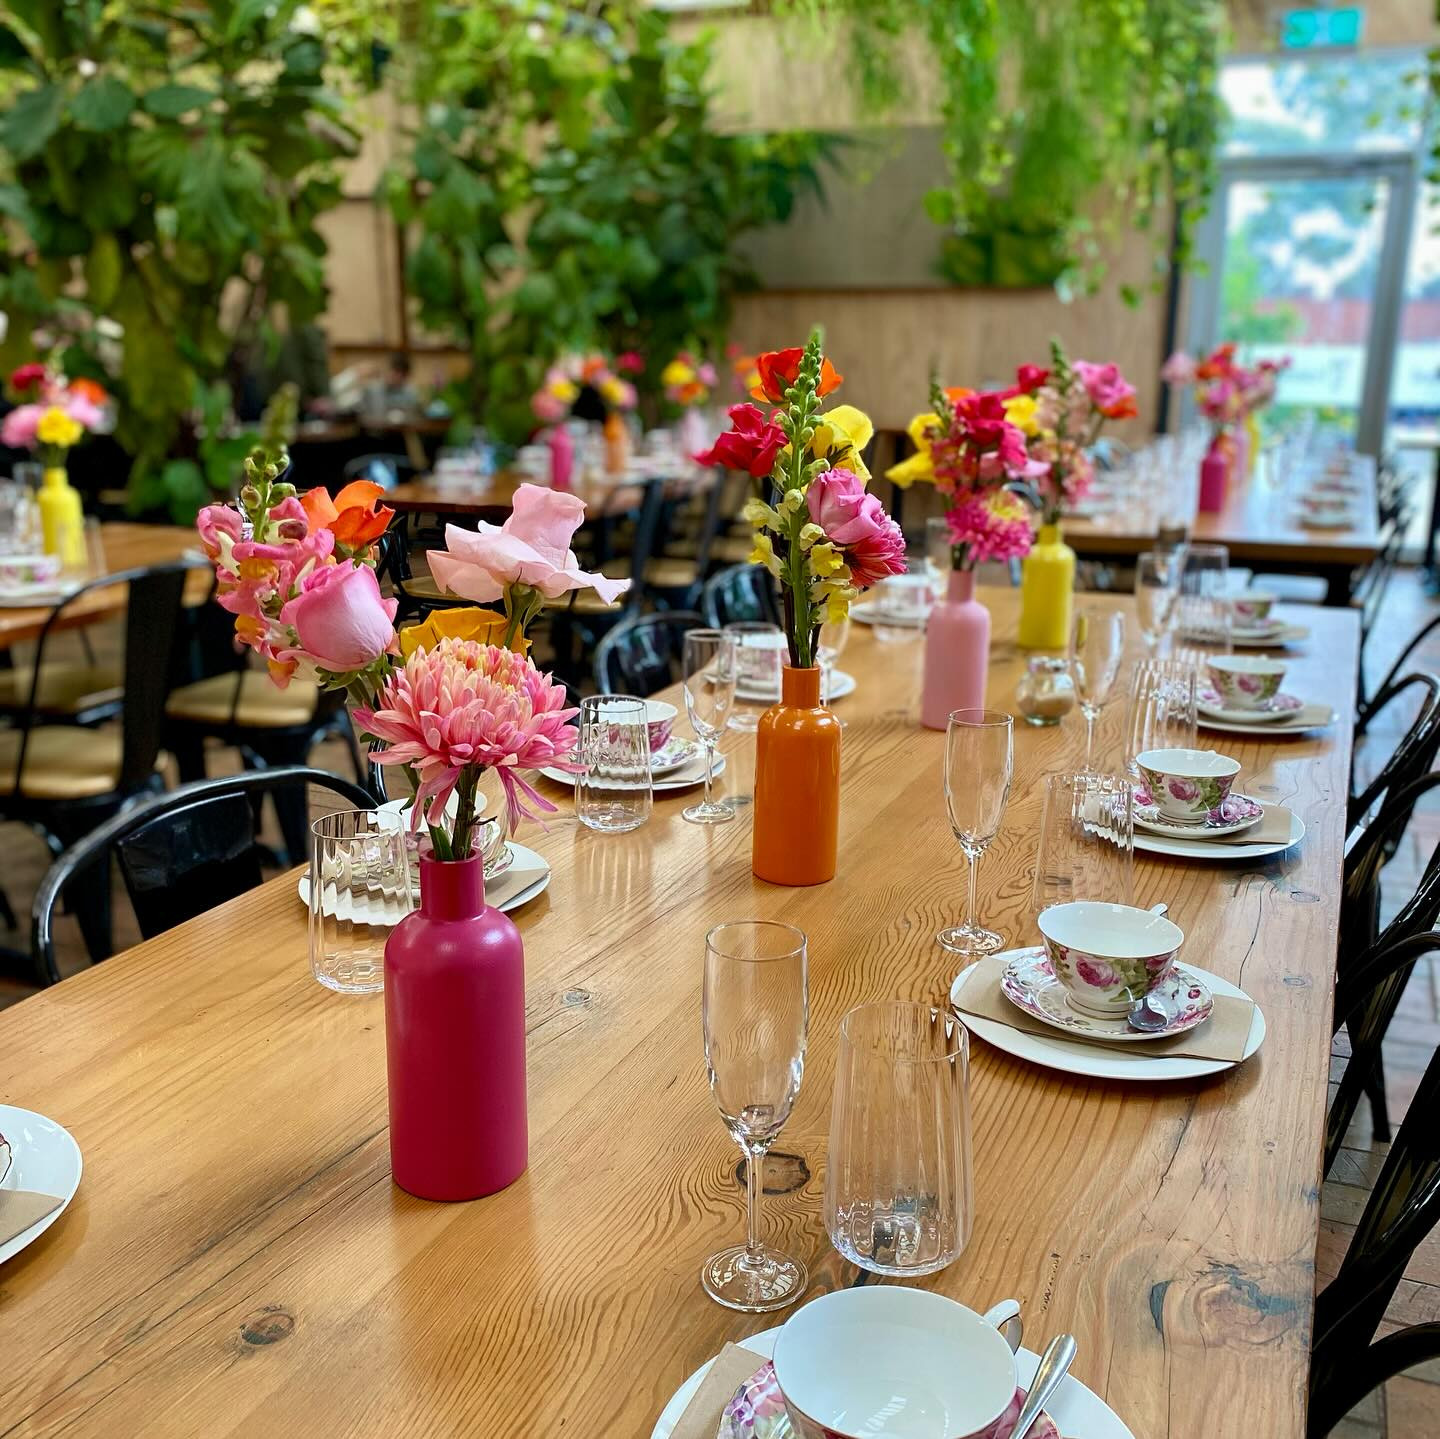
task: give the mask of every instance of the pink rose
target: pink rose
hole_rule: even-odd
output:
[[[1171,355],[1162,367],[1160,373],[1162,379],[1171,385],[1186,385],[1194,382],[1196,378],[1196,360],[1184,351],[1178,351]]]
[[[6,447],[18,449],[33,449],[36,443],[36,429],[45,407],[37,404],[20,405],[6,416],[0,427],[0,440]]]
[[[1147,973],[1152,974],[1161,973],[1169,967],[1173,957],[1169,952],[1158,955],[1147,957],[1144,962]]]
[[[1096,988],[1108,988],[1118,983],[1118,977],[1114,969],[1110,964],[1086,955],[1078,955],[1071,952],[1076,973],[1083,983]]]
[[[446,590],[482,604],[498,600],[510,584],[534,587],[550,599],[574,590],[591,588],[608,604],[630,588],[631,580],[614,580],[582,570],[569,542],[584,517],[585,504],[575,495],[525,483],[515,491],[511,514],[501,527],[482,522],[476,533],[447,525],[445,551],[432,552],[429,559],[431,573]]]
[[[1125,380],[1116,363],[1096,364],[1078,359],[1072,366],[1079,377],[1092,404],[1109,419],[1133,418],[1137,412],[1135,389]]]
[[[887,576],[906,573],[905,542],[899,527],[885,512],[879,500],[866,492],[860,479],[851,471],[841,468],[819,474],[810,484],[805,495],[811,521],[822,529],[830,543],[844,549],[855,587],[865,589]]]
[[[1198,784],[1191,780],[1171,777],[1167,782],[1167,787],[1170,795],[1175,799],[1182,802],[1191,802],[1198,798],[1200,792]]]
[[[373,569],[365,565],[346,562],[318,567],[305,576],[299,594],[282,606],[279,621],[294,628],[299,646],[279,657],[308,659],[329,672],[342,673],[364,668],[393,646],[395,640],[394,619],[398,601],[382,598]]]

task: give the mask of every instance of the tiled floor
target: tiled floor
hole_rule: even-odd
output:
[[[1386,1071],[1392,1123],[1398,1125],[1440,1037],[1440,959],[1424,959],[1418,967],[1385,1043]],[[1322,1198],[1322,1230],[1317,1258],[1317,1286],[1329,1281],[1342,1257],[1387,1147],[1371,1144],[1369,1110],[1362,1104]],[[1390,1383],[1347,1418],[1335,1432],[1339,1439],[1433,1439],[1440,1434],[1440,1364],[1439,1360]],[[1372,646],[1370,670],[1373,683],[1387,670],[1392,657],[1440,605],[1424,596],[1413,573],[1396,578]],[[1386,1318],[1385,1331],[1440,1317],[1440,1236],[1437,1232],[1418,1250]],[[1416,814],[1402,849],[1384,875],[1386,918],[1405,900],[1440,837],[1440,798],[1439,794]],[[18,826],[0,827],[6,892],[26,926],[30,899],[49,859],[39,840]],[[1359,761],[1362,768],[1383,760],[1408,717],[1398,714],[1386,717],[1366,739]],[[68,972],[84,964],[73,921],[60,919],[57,936],[62,965]],[[25,996],[31,988],[0,966],[0,1006]],[[326,745],[312,757],[320,767],[349,772],[343,747]],[[136,938],[133,921],[123,901],[116,906],[117,941],[125,945]],[[1415,657],[1413,663],[1440,671],[1439,633]],[[211,758],[212,774],[234,765],[234,755],[217,751]],[[24,948],[26,934],[0,934],[0,942]],[[1346,1051],[1343,1035],[1335,1046],[1337,1073]]]

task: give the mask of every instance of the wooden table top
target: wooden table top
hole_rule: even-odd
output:
[[[397,485],[384,496],[383,503],[399,510],[448,515],[482,515],[493,511],[500,520],[511,510],[515,490],[522,484],[534,482],[527,476],[515,471],[500,471],[489,478],[468,485],[452,480],[440,481],[431,475]],[[642,479],[630,479],[620,482],[608,479],[595,480],[577,480],[569,491],[582,499],[593,516],[621,512],[634,507],[640,501]],[[689,490],[711,472],[693,470],[666,482],[678,491]]]
[[[1354,497],[1355,525],[1342,529],[1308,527],[1300,523],[1292,500],[1252,479],[1244,485],[1231,486],[1224,509],[1217,514],[1197,513],[1190,527],[1191,541],[1226,544],[1233,559],[1248,564],[1259,561],[1277,561],[1318,566],[1361,565],[1369,562],[1380,550],[1373,474],[1362,476],[1364,491]],[[1067,519],[1063,527],[1067,540],[1081,553],[1131,555],[1153,547],[1156,530],[1138,528],[1130,514],[1115,513],[1088,519]]]
[[[199,549],[195,531],[187,527],[149,525],[127,522],[105,522],[101,529],[107,571],[114,572],[180,560]],[[123,585],[91,592],[65,609],[57,627],[73,628],[108,619],[125,610],[127,591]],[[37,639],[54,605],[0,607],[0,649]],[[186,603],[201,603],[209,593],[212,571],[200,562],[186,584]]]
[[[807,1182],[763,1201],[762,1230],[810,1263],[812,1296],[857,1279],[828,1244],[820,1202],[838,1020],[859,1001],[933,995],[956,967],[932,936],[963,909],[964,863],[943,815],[940,736],[917,726],[921,644],[881,645],[858,624],[841,663],[860,683],[846,700],[839,875],[830,885],[788,891],[752,878],[748,808],[731,825],[692,827],[679,814],[694,794],[659,796],[649,825],[627,836],[593,834],[563,816],[522,836],[554,865],[550,889],[515,915],[527,947],[531,1156],[528,1172],[506,1192],[471,1204],[424,1204],[393,1187],[388,1170],[382,999],[337,997],[309,977],[305,912],[292,873],[0,1014],[0,1096],[66,1123],[84,1150],[85,1179],[64,1218],[0,1271],[0,1352],[6,1356],[6,1434],[129,1435],[613,1435],[641,1439],[683,1378],[722,1346],[776,1321],[717,1308],[698,1285],[701,1260],[744,1234],[737,1156],[707,1091],[699,1026],[703,933],[723,919],[781,917],[809,932],[812,1021],[804,1086],[776,1150],[802,1156]],[[981,1308],[1012,1294],[1023,1303],[1032,1346],[1065,1329],[1079,1337],[1075,1374],[1107,1398],[1139,1439],[1299,1436],[1302,1432],[1350,729],[1343,724],[1316,738],[1224,742],[1244,766],[1245,790],[1293,806],[1309,828],[1303,845],[1275,860],[1208,865],[1136,856],[1137,904],[1165,900],[1189,937],[1183,955],[1241,984],[1264,1008],[1269,1037],[1252,1061],[1206,1081],[1129,1085],[1058,1075],[972,1043],[975,1234],[958,1262],[921,1283]],[[1059,729],[1016,728],[1016,781],[1003,829],[980,869],[981,917],[1019,943],[1036,939],[1028,904],[1042,774],[1079,763],[1084,730],[1077,712]],[[1292,666],[1292,688],[1349,709],[1358,629],[1352,613],[1306,611],[1312,640]],[[996,631],[990,702],[1007,706],[1019,673],[1015,591],[989,590]],[[719,793],[750,789],[754,738],[731,734]],[[1120,704],[1102,719],[1102,741],[1118,746]]]

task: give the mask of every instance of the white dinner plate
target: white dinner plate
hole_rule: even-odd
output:
[[[1232,631],[1231,641],[1234,648],[1286,648],[1300,643],[1309,638],[1310,631],[1306,627],[1282,623],[1278,628],[1272,631]]]
[[[924,628],[927,616],[910,613],[898,615],[891,613],[877,603],[852,606],[849,612],[851,619],[865,625],[882,624],[900,628]]]
[[[652,776],[652,793],[674,792],[692,788],[703,783],[705,776],[705,757],[703,751],[682,767],[658,777]],[[558,784],[573,788],[576,777],[569,772],[546,767],[537,772],[544,777]],[[716,754],[711,779],[721,776],[726,767],[725,755]]]
[[[1137,802],[1134,807],[1134,825],[1137,830],[1167,838],[1188,839],[1210,843],[1239,833],[1258,824],[1263,817],[1263,805],[1249,796],[1235,792],[1233,798],[1246,800],[1255,811],[1243,819],[1227,823],[1181,823],[1161,814],[1154,805],[1143,806]]]
[[[550,865],[542,856],[525,846],[509,841],[513,857],[509,867],[498,876],[486,882],[486,901],[503,912],[514,910],[540,894],[547,888],[551,877]],[[309,873],[303,873],[298,877],[297,888],[300,899],[308,908],[310,901]]]
[[[1133,1433],[1104,1401],[1075,1377],[1067,1376],[1045,1408],[1063,1434],[1079,1436],[1083,1439],[1134,1439]],[[713,1362],[707,1361],[689,1377],[666,1405],[652,1431],[651,1439],[668,1439]],[[757,1370],[764,1360],[771,1358],[780,1329],[778,1325],[741,1341],[741,1345],[757,1355]],[[1017,1376],[1020,1384],[1028,1388],[1038,1367],[1039,1355],[1021,1346],[1016,1355]]]
[[[1267,719],[1238,721],[1214,717],[1201,711],[1198,718],[1198,725],[1203,729],[1217,732],[1273,738],[1305,734],[1328,727],[1334,720],[1334,710],[1329,709],[1325,718],[1298,723],[1293,718],[1275,717]]]
[[[72,584],[58,586],[53,583],[10,586],[0,589],[0,608],[11,608],[52,607],[82,587],[80,581]]]
[[[1100,1046],[1066,1040],[1059,1035],[1032,1035],[996,1022],[961,1012],[964,1025],[984,1041],[1015,1057],[1070,1074],[1089,1077],[1150,1082],[1199,1078],[1224,1071],[1251,1057],[1262,1045],[1267,1030],[1260,1007],[1256,1005],[1242,1061],[1236,1061],[1160,1056],[1152,1057],[1135,1056],[1131,1050],[1115,1055]],[[1202,980],[1214,995],[1249,998],[1244,991],[1228,981],[1187,961],[1187,969]],[[950,993],[953,1004],[968,978],[976,971],[973,966],[961,971],[954,981]],[[1007,961],[1022,951],[1009,950],[996,957]]]
[[[1306,828],[1299,816],[1289,811],[1291,819],[1290,835],[1284,842],[1218,843],[1213,839],[1194,839],[1160,834],[1137,829],[1134,835],[1134,846],[1136,850],[1177,858],[1195,858],[1222,863],[1260,859],[1284,852],[1305,838]]]
[[[823,699],[826,704],[852,693],[857,688],[857,682],[851,674],[837,669],[832,672],[831,683]],[[778,701],[780,696],[779,692],[737,683],[734,696],[740,700],[751,703],[773,703]]]
[[[74,1139],[64,1127],[32,1111],[0,1103],[0,1128],[11,1148],[11,1164],[0,1184],[4,1189],[21,1189],[59,1197],[62,1202],[56,1209],[7,1242],[0,1244],[0,1265],[34,1241],[60,1217],[78,1189],[82,1171],[81,1153]]]

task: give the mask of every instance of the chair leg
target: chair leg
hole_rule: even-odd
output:
[[[1387,1143],[1391,1141],[1392,1135],[1388,1112],[1383,1056],[1377,1055],[1375,1065],[1366,1079],[1364,1089],[1371,1106],[1373,1138],[1376,1142]]]
[[[186,726],[178,727],[166,736],[166,747],[175,758],[181,783],[190,783],[207,777],[204,756],[204,736]]]

